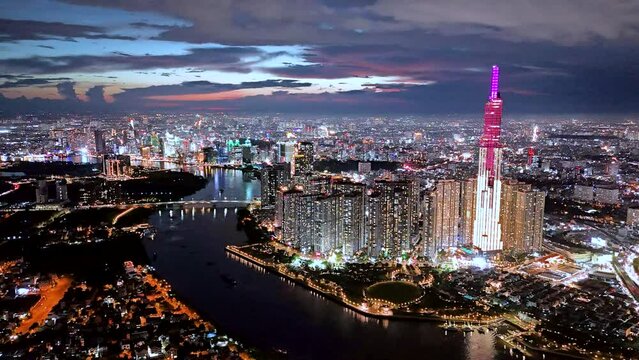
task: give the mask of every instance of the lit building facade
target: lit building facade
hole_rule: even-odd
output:
[[[419,200],[418,195],[415,191],[415,184],[413,180],[375,180],[375,186],[379,193],[381,209],[379,215],[379,223],[380,237],[378,240],[381,246],[381,255],[389,257],[395,257],[400,256],[411,249],[411,237],[414,227],[412,222],[416,217],[415,211],[419,206]]]
[[[431,193],[432,209],[432,220],[431,243],[427,246],[430,250],[430,257],[434,256],[438,251],[459,245],[460,241],[460,213],[462,194],[462,182],[457,180],[442,180],[437,183],[435,190]]]
[[[307,174],[313,171],[313,167],[312,169],[314,154],[314,147],[313,143],[309,142],[300,142],[298,145],[297,152],[295,156],[295,169],[294,173],[297,175],[302,174]]]
[[[477,180],[475,207],[475,215],[473,227],[473,245],[484,251],[502,251],[503,245],[501,238],[501,227],[499,222],[500,210],[502,145],[500,141],[503,103],[499,93],[498,83],[499,79],[499,69],[496,65],[492,67],[491,89],[489,98],[485,106],[483,132],[479,144],[479,162]]]
[[[537,190],[533,190],[529,189],[520,189],[516,192],[516,196],[512,214],[514,221],[513,237],[505,239],[504,246],[516,252],[530,253],[541,250],[543,239],[543,220],[545,201],[545,193]]]
[[[129,155],[115,155],[111,154],[109,155],[104,155],[102,159],[103,165],[103,175],[108,179],[121,179],[127,177],[131,175],[131,163]]]
[[[261,177],[261,202],[263,207],[274,206],[276,202],[277,192],[279,188],[288,184],[290,175],[289,164],[276,164],[272,166],[266,166],[262,168],[260,173]]]

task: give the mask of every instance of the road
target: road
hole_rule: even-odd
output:
[[[23,321],[15,330],[15,335],[21,335],[29,332],[30,327],[35,323],[42,325],[53,308],[64,296],[64,295],[71,285],[72,279],[69,277],[54,277],[52,281],[54,285],[41,289],[41,298],[30,310],[31,316]]]

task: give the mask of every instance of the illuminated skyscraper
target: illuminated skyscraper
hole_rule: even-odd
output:
[[[499,69],[495,64],[492,68],[491,90],[489,98],[485,105],[483,133],[479,143],[479,162],[476,193],[475,216],[473,231],[473,245],[478,247],[484,251],[495,251],[502,250],[501,230],[499,221],[500,211],[501,179],[501,167],[502,145],[500,141],[503,103],[499,93],[498,83],[499,79]]]
[[[295,171],[294,171],[296,175],[305,174],[312,172],[312,166],[314,154],[314,147],[313,143],[309,142],[299,142],[297,150],[295,157]]]

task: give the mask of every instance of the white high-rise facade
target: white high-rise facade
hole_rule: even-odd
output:
[[[475,217],[473,227],[473,235],[472,244],[484,251],[498,251],[503,249],[503,243],[501,237],[500,212],[501,188],[501,172],[502,146],[500,140],[502,111],[503,103],[498,90],[499,69],[496,65],[492,68],[491,91],[490,96],[485,106],[483,133],[479,143],[479,161],[476,190]]]

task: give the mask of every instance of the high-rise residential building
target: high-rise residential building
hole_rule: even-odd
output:
[[[462,186],[462,192],[461,215],[460,236],[462,242],[468,244],[472,243],[473,237],[473,228],[476,210],[476,196],[477,180],[474,178],[463,181]]]
[[[504,238],[504,247],[514,251],[528,253],[541,250],[543,239],[543,221],[545,201],[545,193],[541,191],[524,188],[516,191],[516,195],[515,202],[511,216],[514,220],[514,229],[512,237]]]
[[[502,249],[501,230],[499,221],[500,211],[501,183],[501,168],[502,146],[500,139],[501,135],[501,126],[503,103],[499,91],[499,69],[496,65],[492,67],[491,89],[489,98],[485,105],[483,133],[479,142],[479,162],[477,180],[475,208],[475,216],[473,228],[473,245],[484,251],[497,251]]]
[[[311,193],[325,194],[330,193],[333,189],[332,187],[333,179],[331,175],[326,175],[310,176],[305,176],[295,178],[296,183],[302,184],[306,192]]]
[[[275,205],[276,201],[277,193],[280,187],[287,185],[290,175],[289,164],[275,164],[272,166],[266,166],[261,169],[261,205],[266,207]]]
[[[378,257],[382,254],[383,245],[384,245],[382,234],[382,215],[383,209],[381,193],[382,192],[372,189],[367,191],[365,198],[364,227],[364,240],[369,256]]]
[[[303,230],[302,222],[307,212],[302,210],[307,209],[303,206],[301,198],[305,193],[300,189],[289,189],[283,188],[278,191],[278,204],[276,207],[276,226],[281,226],[281,234],[280,241],[290,246],[297,248],[301,248],[300,239],[300,234]],[[308,223],[304,226],[310,227]],[[304,245],[310,247],[309,243]]]
[[[57,181],[56,182],[56,200],[60,202],[63,202],[68,200],[68,191],[67,184],[66,180],[59,180]]]
[[[382,179],[375,181],[373,188],[367,188],[366,184],[328,177],[320,177],[321,180],[329,180],[315,185],[309,182],[310,176],[293,177],[290,187],[280,187],[275,198],[275,219],[274,224],[281,241],[298,249],[303,253],[327,256],[334,252],[340,253],[347,257],[364,254],[374,257],[398,257],[410,251],[419,238],[419,213],[421,209],[418,183],[412,179]]]
[[[95,130],[94,132],[94,136],[96,153],[99,154],[103,154],[107,152],[106,145],[106,143],[104,135],[104,131],[100,130]]]
[[[512,179],[507,179],[502,182],[501,205],[500,221],[502,233],[502,240],[504,244],[504,249],[514,249],[517,242],[515,239],[516,221],[516,211],[519,209],[518,204],[518,191],[529,191],[533,188],[529,184]]]
[[[312,142],[300,142],[298,145],[297,152],[295,156],[295,169],[294,173],[297,175],[310,173],[313,170],[314,146]]]
[[[49,198],[48,183],[46,179],[41,179],[37,181],[36,196],[36,203],[41,204],[47,203]]]
[[[364,196],[364,191],[354,191],[345,193],[340,197],[341,202],[339,211],[341,216],[340,223],[340,228],[338,232],[341,239],[342,253],[347,256],[352,256],[357,253],[366,249],[366,245],[364,235],[364,213],[365,209]]]
[[[304,220],[304,223],[311,226],[314,231],[310,231],[309,234],[313,240],[313,246],[312,251],[318,254],[327,255],[333,251],[342,250],[343,244],[342,234],[340,231],[340,223],[342,219],[341,212],[341,202],[342,196],[339,194],[321,195],[314,195],[312,204],[313,208],[309,218]]]
[[[436,250],[434,244],[432,236],[433,226],[433,201],[432,192],[427,192],[424,197],[422,201],[422,210],[421,208],[422,220],[421,218],[422,223],[421,230],[422,228],[421,239],[420,243],[422,251],[422,255],[433,258],[436,254]]]
[[[389,257],[395,257],[400,256],[411,249],[412,230],[414,229],[412,222],[417,216],[412,211],[419,206],[419,194],[414,193],[414,180],[386,180],[382,179],[375,181],[375,186],[380,194],[380,203],[381,207],[380,216],[380,240],[382,247],[382,255]]]
[[[432,203],[431,207],[432,217],[431,243],[427,246],[430,250],[430,256],[434,257],[437,252],[443,249],[457,246],[461,244],[461,230],[460,226],[461,220],[460,212],[462,200],[462,186],[463,182],[456,180],[440,180],[437,183],[434,191],[430,194]]]
[[[277,157],[276,162],[281,163],[289,163],[293,162],[295,154],[296,142],[292,141],[288,141],[284,142],[277,142]]]
[[[316,254],[325,256],[334,252],[338,252],[348,257],[363,249],[364,232],[363,194],[358,192],[345,193],[337,192],[330,194],[309,194],[297,188],[296,189],[281,191],[282,205],[281,210],[282,214],[281,241],[299,250],[305,254]]]
[[[639,206],[634,205],[636,206],[630,206],[627,210],[627,214],[626,225],[634,227],[639,225]]]

